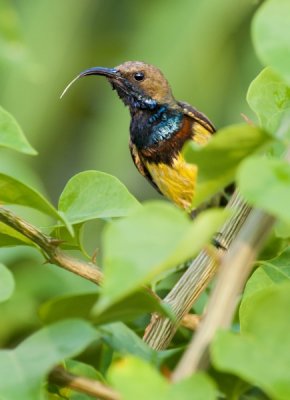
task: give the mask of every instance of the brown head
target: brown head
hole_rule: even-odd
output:
[[[108,79],[112,86],[118,93],[123,102],[131,108],[129,109],[154,109],[157,105],[166,104],[172,107],[176,107],[176,102],[172,94],[171,89],[165,77],[159,69],[152,65],[137,61],[128,61],[114,68],[94,67],[84,71],[77,76],[65,90],[63,94],[74,81],[81,77],[91,75],[99,75],[104,76]]]

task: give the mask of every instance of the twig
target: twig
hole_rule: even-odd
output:
[[[58,248],[60,242],[56,239],[48,236],[43,233],[35,227],[21,218],[17,216],[11,211],[6,209],[7,208],[0,207],[0,221],[11,227],[29,239],[39,247],[44,253],[49,263],[55,264],[62,268],[67,270],[99,285],[103,279],[103,275],[96,265],[71,257]]]
[[[202,318],[200,315],[194,314],[186,314],[183,318],[181,322],[181,325],[185,328],[195,331],[198,327],[200,323]]]
[[[76,391],[84,393],[96,398],[104,400],[120,400],[121,398],[117,392],[111,388],[98,381],[94,380],[84,377],[74,375],[70,373],[61,367],[59,366],[53,369],[49,376],[49,381],[55,384],[62,386],[68,387]]]
[[[208,363],[208,347],[215,333],[218,328],[224,328],[230,325],[236,306],[238,297],[252,269],[253,263],[260,249],[264,243],[275,221],[274,217],[268,215],[264,212],[259,210],[253,210],[241,230],[228,252],[225,256],[220,269],[216,285],[211,296],[206,314],[199,327],[186,352],[185,352],[172,376],[172,381],[177,381],[190,375],[199,368],[204,368]]]
[[[221,256],[225,253],[221,247],[214,255],[205,250],[201,251],[199,255],[194,260],[188,269],[166,297],[163,302],[170,305],[176,317],[175,323],[169,319],[157,314],[153,314],[151,321],[146,330],[143,338],[148,345],[157,350],[165,349],[169,344],[183,318],[189,311],[193,304],[200,294],[206,287],[215,273],[220,261]],[[232,215],[222,228],[217,239],[226,250],[230,245],[236,236],[248,215],[251,209],[241,198],[236,191],[232,197],[227,207],[232,211]]]

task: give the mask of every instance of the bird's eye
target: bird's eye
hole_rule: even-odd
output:
[[[142,72],[138,72],[134,73],[134,79],[138,81],[142,81],[144,78],[144,73]]]

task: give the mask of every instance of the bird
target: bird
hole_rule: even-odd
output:
[[[203,209],[216,204],[220,201],[216,196],[206,203],[196,209],[191,206],[196,190],[198,167],[194,164],[186,162],[181,150],[185,144],[191,141],[201,145],[207,144],[216,130],[211,121],[202,113],[188,103],[176,100],[167,80],[159,68],[141,61],[127,61],[113,68],[101,67],[92,67],[81,72],[66,88],[61,97],[76,80],[82,77],[94,75],[105,77],[109,82],[122,101],[129,109],[131,117],[129,147],[133,161],[138,170],[150,183],[155,189],[179,207],[183,209],[193,217]]]

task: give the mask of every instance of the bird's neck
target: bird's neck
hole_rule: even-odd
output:
[[[116,90],[119,97],[123,102],[125,105],[129,107],[131,113],[135,111],[136,110],[153,110],[158,106],[157,101],[150,97],[140,91],[140,92],[132,90],[130,90],[130,86],[127,91],[123,87],[119,86],[118,86],[111,82],[111,83],[113,90]]]
[[[182,124],[182,119],[183,115],[181,110],[170,108],[167,104],[162,105],[158,105],[153,109],[130,108],[131,116],[130,134],[131,140],[140,150],[156,146],[162,142],[171,139],[179,130]]]

